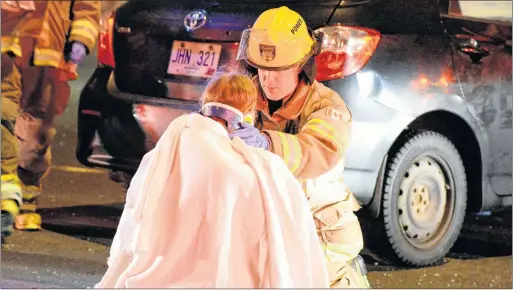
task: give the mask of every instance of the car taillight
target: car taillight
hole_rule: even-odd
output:
[[[98,61],[102,64],[114,68],[115,64],[113,46],[113,32],[115,17],[115,11],[113,11],[107,19],[102,19],[100,22],[101,29],[99,37],[98,54]]]
[[[374,52],[379,42],[381,35],[378,31],[365,28],[338,25],[325,27],[318,29],[324,33],[324,37],[320,54],[317,55],[315,60],[317,65],[317,69],[316,80],[321,81],[331,80],[348,76],[358,72],[368,61]]]

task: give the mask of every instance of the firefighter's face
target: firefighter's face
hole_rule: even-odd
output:
[[[299,70],[297,66],[295,66],[289,69],[278,71],[270,71],[266,70],[258,69],[259,80],[263,90],[267,98],[271,100],[276,101],[281,100],[291,95],[295,90],[298,85],[299,79]]]

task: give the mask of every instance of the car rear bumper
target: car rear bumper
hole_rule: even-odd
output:
[[[135,172],[144,154],[154,147],[158,139],[172,120],[182,114],[199,110],[199,102],[167,99],[125,93],[120,91],[116,86],[111,68],[98,67],[93,74],[82,91],[80,97],[78,116],[78,141],[76,155],[78,160],[84,165],[94,167],[102,167],[118,171]]]

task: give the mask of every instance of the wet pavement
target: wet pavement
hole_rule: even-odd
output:
[[[81,79],[72,84],[73,92],[68,109],[58,121],[58,132],[54,152],[54,169],[45,181],[45,192],[40,201],[45,229],[39,232],[16,232],[8,240],[1,253],[2,288],[82,288],[93,287],[101,278],[106,269],[106,261],[117,223],[123,207],[124,195],[120,185],[110,181],[106,171],[99,169],[91,170],[80,165],[75,158],[76,132],[76,114],[80,90],[94,68],[92,57],[81,70]],[[399,267],[383,259],[371,248],[365,250],[363,255],[368,265],[370,282],[374,288],[512,288],[511,228],[511,210],[489,217],[479,217],[473,216],[467,219],[460,238],[444,263],[433,267],[418,269],[411,269]]]

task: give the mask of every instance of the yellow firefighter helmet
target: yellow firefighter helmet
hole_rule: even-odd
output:
[[[296,12],[283,5],[282,7],[270,9],[262,13],[255,22],[252,28],[244,30],[242,34],[237,56],[237,60],[245,60],[250,65],[254,67],[266,70],[282,70],[287,69],[297,64],[301,66],[313,55],[316,45],[316,40],[311,35],[303,18]]]

